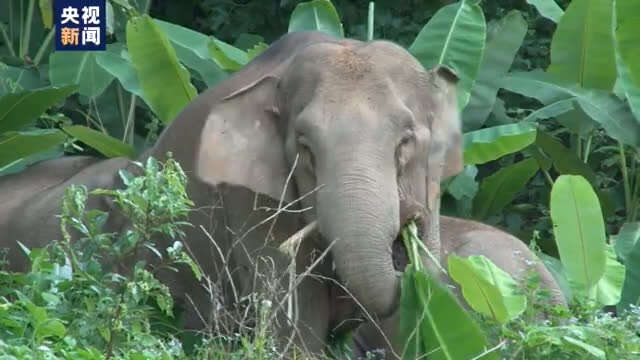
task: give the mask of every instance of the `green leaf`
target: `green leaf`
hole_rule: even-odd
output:
[[[289,22],[288,32],[311,30],[321,31],[336,37],[344,37],[343,27],[337,12],[330,0],[313,0],[298,4],[291,14]]]
[[[446,187],[446,191],[458,200],[465,198],[471,199],[474,198],[478,190],[478,184],[475,180],[478,170],[476,166],[472,165],[465,165],[463,171],[452,178]]]
[[[47,109],[73,92],[78,88],[74,85],[60,87],[50,87],[8,94],[0,98],[0,134],[7,131],[19,130],[30,123],[43,113]]]
[[[261,42],[257,44],[247,50],[247,54],[249,59],[250,60],[261,53],[267,49],[269,45],[263,42]]]
[[[612,90],[616,77],[616,69],[614,53],[613,21],[613,0],[575,0],[570,3],[561,19],[551,41],[551,63],[548,70],[555,78],[572,83],[576,83],[585,88],[592,88],[606,90]]]
[[[52,1],[50,0],[38,0],[42,21],[43,24],[46,29],[50,29],[52,28],[53,16]]]
[[[520,150],[531,144],[535,141],[537,129],[532,123],[522,122],[521,123],[504,125],[473,131],[463,135],[464,162],[467,164],[479,164],[494,160],[503,156]]]
[[[601,349],[570,336],[563,336],[562,339],[567,343],[583,350],[595,357],[597,359],[602,360],[606,360],[606,353]]]
[[[462,0],[462,1],[442,7],[421,30],[408,50],[428,69],[440,64],[447,65],[456,71],[460,79],[457,86],[459,108],[463,109],[469,100],[470,92],[482,59],[485,42],[486,25],[483,13],[481,8],[476,0]]]
[[[547,105],[557,101],[566,99],[577,96],[567,87],[553,82],[549,75],[539,71],[536,70],[528,72],[511,72],[500,81],[501,88],[526,96],[533,98],[541,102],[542,104]]]
[[[640,43],[640,33],[638,30],[638,24],[640,24],[640,3],[636,0],[616,0],[616,21],[617,23],[615,35],[617,49],[627,68],[632,82],[636,87],[640,88],[640,46],[637,45]]]
[[[616,58],[618,73],[618,80],[619,84],[615,84],[620,86],[624,95],[628,101],[632,112],[637,120],[640,121],[640,85],[636,85],[634,84],[628,69],[628,67],[622,60],[619,54],[616,54]]]
[[[550,81],[547,76],[542,76],[538,73],[533,72],[529,73],[512,73],[501,81],[502,88],[534,98],[546,105],[562,100],[573,98],[588,117],[602,126],[606,131],[608,135],[627,145],[640,146],[640,121],[635,119],[628,104],[606,91],[582,89],[574,86],[561,85]]]
[[[493,36],[488,40],[478,72],[477,77],[471,89],[470,99],[468,104],[464,109],[462,113],[463,124],[465,131],[476,129],[482,126],[492,110],[499,87],[499,81],[508,71],[527,31],[527,24],[519,11],[513,10],[500,20],[492,32]]]
[[[233,46],[223,42],[211,36],[208,43],[208,49],[210,55],[223,70],[235,71],[245,65],[249,60],[247,53]]]
[[[0,136],[0,167],[2,167],[24,157],[50,149],[65,142],[66,136],[61,132],[57,130],[39,130],[27,132],[9,132],[5,133]]]
[[[118,44],[108,44],[106,51],[99,52],[96,56],[96,62],[104,69],[112,75],[117,78],[124,89],[137,96],[143,99],[142,92],[138,79],[138,75],[135,69],[129,59],[128,53]]]
[[[616,260],[616,255],[613,249],[610,245],[606,245],[606,259],[604,275],[598,282],[596,285],[595,296],[595,300],[602,306],[616,305],[620,300],[625,277],[625,266],[620,263]]]
[[[399,339],[405,341],[407,351],[402,355],[402,359],[416,359],[430,353],[429,359],[470,359],[484,353],[488,346],[487,338],[478,325],[460,305],[453,295],[442,285],[424,272],[416,271],[413,265],[409,265],[403,275],[401,301],[401,319]],[[498,359],[496,352],[488,352],[481,359]]]
[[[0,63],[0,97],[8,93],[17,92],[38,88],[42,86],[42,82],[40,78],[40,73],[34,68],[26,68],[9,66]]]
[[[66,332],[66,328],[60,320],[56,319],[48,319],[35,328],[34,335],[39,343],[45,338],[54,336],[60,338],[64,337]]]
[[[576,98],[568,98],[570,99],[561,100],[554,102],[539,109],[531,113],[525,118],[521,122],[533,122],[540,119],[545,119],[555,117],[575,109]]]
[[[625,223],[622,227],[617,235],[611,237],[615,250],[617,256],[621,258],[624,263],[627,263],[627,258],[629,254],[638,242],[640,242],[640,222],[634,222],[632,223]]]
[[[564,297],[567,301],[572,297],[571,289],[567,278],[564,269],[560,260],[554,257],[548,255],[541,252],[537,252],[536,255],[541,259],[543,263],[552,275],[562,292]]]
[[[626,310],[630,304],[640,305],[640,242],[637,242],[629,253],[625,262],[626,268],[625,278],[620,302],[618,305],[618,311],[622,314],[622,310]]]
[[[483,180],[480,186],[480,190],[474,199],[473,206],[473,213],[475,218],[479,219],[483,219],[491,215],[498,213],[501,209],[512,201],[515,194],[523,188],[531,177],[533,177],[539,168],[537,161],[533,158],[529,158],[503,168],[497,171]]]
[[[82,95],[89,97],[96,97],[103,93],[106,88],[113,80],[113,76],[96,63],[96,55],[100,52],[92,51],[56,51],[51,53],[49,60],[49,73],[52,85],[79,84],[78,92]]]
[[[555,238],[562,263],[573,291],[576,294],[588,295],[592,289],[604,275],[606,259],[605,236],[604,222],[599,201],[592,187],[582,176],[570,175],[560,175],[552,186],[550,211]]]
[[[527,0],[527,3],[534,6],[540,14],[542,16],[556,23],[560,21],[564,13],[563,9],[553,0]]]
[[[572,151],[566,147],[559,141],[543,131],[538,131],[536,139],[536,145],[540,147],[550,158],[556,171],[561,174],[565,174],[580,175],[584,177],[591,183],[595,183],[596,175],[594,171],[586,164],[582,160],[578,158],[574,151]]]
[[[127,45],[132,62],[137,71],[144,99],[161,121],[166,124],[170,123],[175,117],[196,95],[196,90],[191,83],[189,73],[178,61],[175,51],[166,36],[147,14],[129,19],[126,26],[126,33]]]
[[[176,50],[177,56],[182,63],[200,74],[207,86],[211,86],[225,78],[227,74],[214,60],[211,56],[208,46],[210,38],[206,35],[178,25],[155,19],[154,22],[164,31]]]
[[[130,145],[126,144],[119,140],[103,133],[89,128],[85,126],[77,125],[63,127],[64,131],[86,144],[95,149],[108,158],[121,156],[132,157],[133,155],[133,149]]]
[[[518,285],[512,277],[484,256],[471,256],[463,258],[451,253],[448,258],[448,264],[449,274],[454,281],[459,284],[464,298],[471,307],[476,311],[491,317],[503,324],[519,316],[526,309],[526,296],[517,293]]]

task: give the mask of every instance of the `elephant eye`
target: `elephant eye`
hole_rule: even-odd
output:
[[[315,160],[311,148],[307,139],[301,136],[297,140],[297,146],[299,157],[299,164],[312,173],[315,168]]]
[[[411,153],[412,144],[415,138],[413,132],[408,131],[400,140],[397,146],[396,151],[396,160],[398,172],[400,173],[402,169],[410,159]]]

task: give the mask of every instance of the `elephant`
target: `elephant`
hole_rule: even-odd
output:
[[[521,240],[510,234],[495,227],[475,221],[445,216],[440,216],[442,251],[439,261],[444,267],[448,255],[452,253],[463,257],[474,255],[484,255],[500,268],[508,273],[519,282],[524,282],[529,271],[535,271],[539,276],[539,287],[544,288],[549,291],[548,304],[566,307],[566,300],[555,279],[546,267]],[[365,358],[367,353],[376,353],[386,359],[401,359],[404,344],[397,334],[397,329],[399,322],[399,314],[397,310],[394,314],[378,321],[370,321],[359,325],[353,334],[350,345],[353,359]],[[470,309],[463,300],[459,286],[448,277],[444,277],[444,281],[464,308]],[[351,304],[355,309],[357,304]]]
[[[279,250],[278,245],[305,225],[317,221],[317,233],[302,241],[295,256],[296,286],[296,316],[292,320],[289,312],[275,308],[284,335],[294,330],[296,343],[313,354],[322,350],[330,330],[338,325],[356,329],[361,323],[343,321],[352,315],[351,307],[331,283],[341,283],[365,310],[377,319],[391,318],[398,308],[400,279],[394,260],[393,246],[404,223],[415,219],[426,245],[437,258],[451,249],[451,242],[440,243],[439,182],[462,169],[461,136],[455,89],[459,76],[445,65],[426,69],[403,48],[389,41],[361,41],[335,38],[319,32],[305,31],[286,34],[236,72],[194,98],[164,130],[153,147],[138,157],[139,162],[151,156],[163,161],[169,151],[188,176],[187,193],[195,204],[188,221],[195,225],[185,229],[185,243],[213,283],[223,283],[224,302],[235,303],[254,292],[269,293],[274,285],[262,276],[271,272],[280,284],[286,284],[291,258]],[[66,186],[81,183],[90,189],[122,187],[117,170],[131,166],[128,158],[97,159],[80,155],[42,162],[20,173],[0,178],[0,222],[1,246],[9,246],[12,269],[24,269],[28,264],[15,243],[17,239],[28,247],[39,247],[60,236],[56,215]],[[197,329],[206,325],[216,314],[211,292],[185,271],[160,273],[179,303],[186,304],[185,327]],[[88,207],[110,212],[106,227],[111,231],[123,231],[129,224],[108,199],[90,196]],[[479,248],[492,247],[490,234],[484,240],[470,239]],[[444,232],[459,234],[448,218],[443,218]],[[435,272],[435,264],[425,258],[428,269]],[[287,297],[288,292],[277,292],[275,300]],[[163,239],[157,239],[160,249],[169,244]]]

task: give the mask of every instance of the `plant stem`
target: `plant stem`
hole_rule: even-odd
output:
[[[368,14],[368,18],[367,37],[367,41],[372,41],[373,39],[374,27],[374,13],[375,3],[372,1],[369,2]]]
[[[590,153],[591,143],[592,145],[593,134],[590,134],[587,140],[587,142],[585,146],[583,158],[584,163],[587,163]]]
[[[547,170],[541,169],[545,177],[545,178],[548,182],[551,187],[553,187],[554,182],[549,173]]]
[[[19,34],[18,44],[19,48],[18,55],[20,56],[23,52],[23,43],[22,38],[23,40],[24,22],[23,2],[20,0],[19,3],[20,3],[19,28],[20,33]]]
[[[125,135],[124,139],[127,144],[133,145],[134,136],[133,132],[135,117],[135,110],[137,97],[133,93],[131,96],[129,111],[126,125],[125,126]]]
[[[634,183],[634,189],[631,202],[632,202],[631,206],[632,208],[631,210],[631,214],[629,218],[630,221],[635,221],[636,219],[638,214],[638,210],[640,206],[640,169],[636,170],[636,175]]]
[[[35,66],[39,66],[38,65],[42,59],[53,38],[55,31],[55,27],[54,25],[45,38],[42,44],[38,50],[34,59],[33,62]]]
[[[27,11],[27,17],[24,30],[24,35],[22,39],[23,44],[21,48],[22,49],[20,55],[22,57],[26,56],[28,52],[29,48],[31,33],[31,29],[33,17],[35,0],[29,0]]]
[[[576,154],[580,159],[582,156],[582,137],[581,139],[580,135],[575,135],[576,140],[575,144],[576,146],[575,151],[576,149]]]
[[[7,33],[6,28],[4,24],[0,23],[0,35],[2,35],[3,39],[6,44],[11,56],[15,57],[16,55],[10,36]]]
[[[622,143],[618,142],[618,146],[620,157],[621,170],[623,179],[624,190],[625,196],[625,206],[627,217],[627,221],[629,221],[631,214],[630,212],[631,208],[631,192],[628,173],[625,155],[624,151],[624,147]]]

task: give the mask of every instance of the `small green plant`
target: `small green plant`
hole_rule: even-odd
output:
[[[150,358],[179,359],[185,356],[181,344],[173,333],[154,330],[154,322],[166,317],[173,318],[173,301],[166,286],[156,279],[155,274],[159,269],[181,263],[188,263],[199,277],[198,267],[184,251],[180,239],[191,201],[185,196],[186,177],[177,163],[170,156],[163,166],[151,157],[144,164],[132,163],[143,172],[137,178],[124,170],[119,173],[126,187],[118,190],[99,189],[90,192],[83,186],[71,186],[66,190],[62,203],[61,226],[62,240],[53,242],[43,249],[24,249],[31,261],[31,270],[25,273],[0,272],[0,353],[10,359],[110,359],[135,359]],[[103,229],[110,215],[100,210],[85,208],[89,194],[109,196],[131,222],[131,226],[123,233],[106,233]],[[147,248],[161,260],[153,264],[135,256],[140,248]],[[157,249],[153,239],[160,235],[173,239],[174,243],[165,249]],[[115,271],[123,268],[131,271]]]

